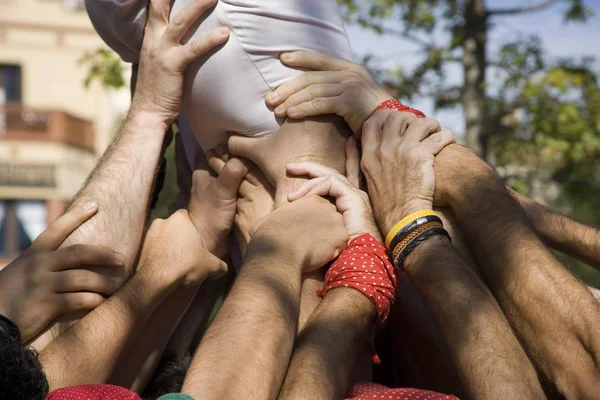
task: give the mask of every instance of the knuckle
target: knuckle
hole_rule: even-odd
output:
[[[176,14],[172,19],[170,25],[174,28],[178,29],[178,30],[183,28],[185,25],[185,20],[182,15],[178,14]]]

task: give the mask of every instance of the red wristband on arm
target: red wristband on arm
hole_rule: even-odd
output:
[[[326,273],[324,283],[324,288],[317,293],[322,298],[329,290],[340,287],[348,287],[359,291],[369,298],[375,305],[377,313],[377,322],[382,323],[387,317],[391,306],[395,299],[395,294],[398,282],[394,267],[383,244],[369,234],[363,234],[352,240],[347,247]]]
[[[402,112],[407,112],[412,113],[419,118],[426,118],[426,115],[421,111],[405,105],[396,99],[391,99],[383,102],[376,108],[374,112],[384,109],[395,109]]]

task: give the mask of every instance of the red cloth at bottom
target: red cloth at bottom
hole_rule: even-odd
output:
[[[46,398],[46,400],[142,400],[137,394],[119,386],[104,384],[92,384],[88,385],[80,385],[58,389],[49,394]]]
[[[349,397],[345,400],[370,400],[374,399],[401,400],[459,400],[455,396],[442,394],[430,391],[420,389],[404,388],[389,388],[385,386],[370,382],[361,382],[353,385],[350,390]]]

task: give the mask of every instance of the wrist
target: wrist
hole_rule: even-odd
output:
[[[341,287],[330,290],[325,296],[323,302],[330,308],[344,314],[352,316],[354,320],[363,320],[368,321],[369,327],[376,318],[376,311],[375,304],[366,296],[358,290],[350,288]]]
[[[289,266],[302,270],[305,262],[306,254],[299,249],[299,246],[294,245],[294,239],[286,241],[281,235],[274,235],[266,232],[262,232],[260,228],[252,237],[249,243],[246,253],[246,257],[250,257],[254,258],[265,257],[272,259],[279,260]]]
[[[382,222],[381,227],[383,231],[384,236],[388,234],[395,225],[400,221],[410,215],[416,212],[426,210],[432,210],[433,208],[432,202],[415,200],[416,201],[408,202],[394,212],[392,212],[382,218]]]
[[[146,287],[151,288],[155,291],[161,293],[170,293],[174,291],[183,284],[184,277],[174,273],[173,268],[169,268],[170,262],[159,263],[154,260],[149,260],[141,266],[140,264],[138,271],[131,279],[138,279],[144,282]]]
[[[136,108],[132,105],[128,113],[125,123],[143,132],[149,130],[156,131],[155,135],[160,132],[164,135],[168,130],[170,123],[164,119],[164,117],[157,113],[141,110]]]

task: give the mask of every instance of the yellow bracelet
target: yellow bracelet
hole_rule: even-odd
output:
[[[385,243],[388,248],[395,235],[399,232],[405,227],[416,220],[423,217],[430,216],[437,216],[433,210],[420,210],[409,215],[401,220],[396,224],[393,227],[389,232],[386,237]]]

